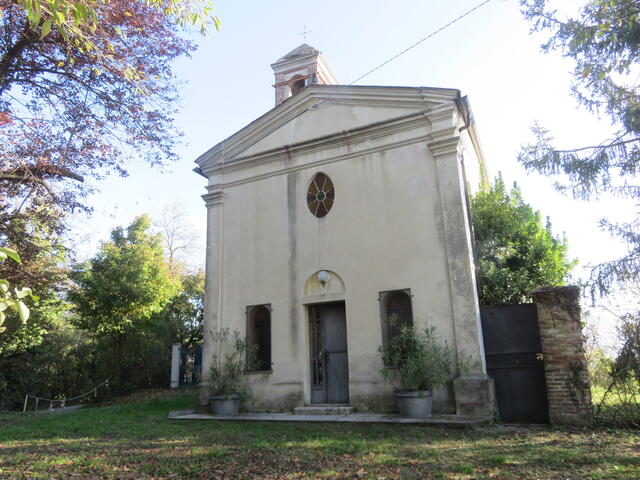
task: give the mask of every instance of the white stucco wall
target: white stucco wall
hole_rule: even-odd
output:
[[[209,224],[209,236],[222,242],[222,264],[215,263],[216,273],[208,272],[208,309],[218,309],[207,318],[220,318],[221,324],[245,333],[247,305],[271,304],[272,374],[250,374],[256,409],[286,409],[309,400],[310,367],[307,304],[339,300],[345,301],[348,346],[350,399],[357,407],[380,409],[389,402],[392,387],[380,377],[377,347],[383,342],[378,292],[400,289],[411,289],[414,324],[435,327],[455,352],[477,350],[478,337],[472,338],[478,301],[452,297],[452,255],[469,243],[468,231],[461,231],[457,247],[452,240],[451,216],[460,216],[461,205],[443,206],[443,199],[457,198],[439,190],[444,177],[448,188],[455,188],[459,173],[455,160],[464,154],[465,162],[478,162],[478,151],[462,152],[473,147],[470,141],[458,139],[460,119],[453,101],[437,97],[425,98],[424,91],[405,92],[395,106],[387,91],[375,102],[375,91],[349,103],[342,97],[333,102],[330,90],[313,88],[295,104],[283,105],[201,158],[200,163],[210,179],[209,189],[224,198],[220,211],[222,226]],[[307,187],[317,171],[329,175],[335,187],[335,201],[329,215],[319,219],[310,214],[306,201]],[[327,295],[304,295],[305,282],[319,270],[335,271],[345,286]],[[474,286],[468,251],[464,251],[454,277]],[[436,397],[436,410],[454,411],[452,393],[445,389]],[[439,168],[430,146],[435,142],[455,163]],[[468,326],[465,338],[456,338],[456,328]],[[448,212],[448,234],[442,214]],[[476,177],[477,165],[466,166]],[[216,289],[211,284],[213,279],[220,279]]]

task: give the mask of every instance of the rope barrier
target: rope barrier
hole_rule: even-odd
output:
[[[52,411],[54,407],[53,406],[55,402],[60,403],[60,408],[64,408],[67,403],[83,398],[91,394],[96,393],[98,389],[104,385],[104,386],[108,387],[109,381],[112,377],[109,377],[89,391],[83,394],[73,397],[62,399],[52,399],[36,395],[26,394],[23,408],[23,412],[25,412],[27,407],[28,399],[33,397],[35,400],[35,411],[37,411],[39,402],[40,400],[49,402],[48,410]]]

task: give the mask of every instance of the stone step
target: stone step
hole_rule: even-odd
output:
[[[310,405],[302,407],[298,407],[294,408],[293,413],[295,415],[350,415],[355,413],[355,410],[353,406],[344,404],[320,404],[316,405]]]

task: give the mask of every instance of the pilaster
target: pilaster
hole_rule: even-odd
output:
[[[430,143],[429,147],[435,158],[437,171],[440,200],[441,204],[451,297],[451,307],[455,330],[457,354],[459,359],[465,359],[470,363],[469,367],[472,373],[486,373],[486,368],[476,284],[470,224],[467,208],[467,200],[462,171],[459,137],[456,136]]]
[[[495,396],[493,383],[486,373],[486,366],[476,282],[471,231],[466,188],[462,168],[462,147],[454,119],[450,114],[436,120],[439,127],[432,136],[433,140],[428,145],[435,159],[444,231],[445,247],[447,258],[449,283],[451,295],[451,309],[455,333],[455,345],[459,364],[466,366],[466,371],[455,380],[456,412],[461,415],[492,417],[495,411]]]
[[[223,248],[223,211],[225,194],[222,190],[209,186],[208,193],[202,196],[207,208],[207,233],[205,279],[204,317],[202,361],[202,374],[198,394],[197,409],[201,411],[208,410],[210,392],[209,391],[209,374],[210,364],[213,352],[212,332],[221,328],[222,310],[222,294]]]

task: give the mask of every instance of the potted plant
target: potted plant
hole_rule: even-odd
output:
[[[450,362],[451,352],[447,343],[439,341],[434,327],[419,329],[413,326],[404,326],[379,347],[383,365],[381,372],[385,378],[400,383],[400,389],[395,391],[396,401],[400,415],[404,417],[431,417],[433,389],[444,385],[451,378],[451,369]]]
[[[251,361],[251,349],[246,340],[241,337],[238,331],[231,332],[228,328],[224,328],[212,334],[214,349],[210,371],[210,397],[212,413],[219,415],[233,415],[238,414],[242,397],[248,392],[244,380],[244,374]]]

